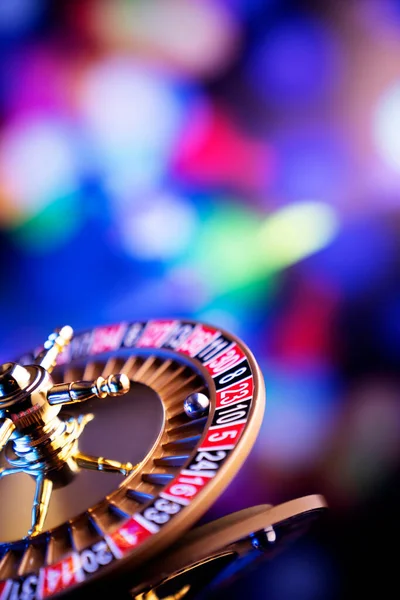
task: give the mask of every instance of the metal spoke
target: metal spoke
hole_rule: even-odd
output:
[[[70,342],[73,336],[73,329],[68,325],[56,330],[49,336],[44,345],[44,349],[35,359],[35,363],[45,369],[46,371],[51,372],[56,365],[58,356]]]
[[[47,514],[53,487],[52,481],[41,474],[36,479],[36,484],[34,500],[32,510],[32,526],[28,533],[30,536],[34,536],[38,534],[42,531],[45,519]]]
[[[69,383],[62,383],[54,385],[47,393],[47,400],[50,405],[63,405],[83,402],[94,397],[103,398],[109,396],[116,397],[124,394],[130,389],[130,379],[124,374],[110,374],[107,378],[99,377],[93,381],[80,381]]]
[[[97,457],[88,455],[79,451],[74,454],[74,459],[79,467],[86,469],[109,472],[119,472],[126,476],[130,474],[138,465],[133,466],[130,462],[122,463],[118,461],[107,459],[103,457]]]
[[[1,452],[8,442],[11,436],[15,429],[15,426],[13,422],[9,419],[5,419],[3,423],[0,428],[0,450]]]

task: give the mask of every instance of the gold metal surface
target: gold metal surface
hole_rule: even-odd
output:
[[[36,535],[42,531],[48,508],[53,487],[53,482],[43,474],[36,476],[36,486],[34,499],[32,513],[32,527],[27,534],[32,535]]]
[[[157,595],[156,591],[152,590],[147,592],[141,593],[135,596],[135,600],[180,600],[185,597],[190,590],[191,585],[187,584],[175,593],[173,595],[165,596],[161,599],[161,597]]]
[[[185,594],[201,592],[229,563],[254,550],[250,537],[258,532],[268,532],[279,526],[293,527],[293,522],[305,530],[316,516],[326,508],[325,499],[319,495],[309,495],[276,506],[266,505],[259,505],[236,512],[191,530],[183,536],[163,553],[145,566],[131,591],[132,597],[136,600],[155,598],[164,600],[168,598],[159,591],[168,584],[178,590],[186,589]],[[189,579],[193,583],[189,587],[183,586]],[[262,550],[258,555],[262,561]],[[271,550],[276,542],[270,543]],[[278,535],[277,546],[281,543]]]
[[[100,376],[93,381],[80,381],[55,384],[47,393],[47,401],[52,406],[60,404],[65,406],[71,404],[83,402],[95,397],[103,399],[108,396],[115,397],[126,393],[130,387],[130,382],[128,377],[124,374],[110,374],[105,378]]]
[[[15,429],[15,425],[14,424],[10,419],[6,418],[0,428],[0,452],[4,448],[10,439]]]
[[[119,472],[125,476],[131,473],[133,469],[138,467],[140,465],[133,466],[130,462],[122,463],[118,461],[107,459],[103,457],[96,457],[87,455],[79,451],[75,451],[73,457],[78,466],[84,468],[100,471],[111,472]]]
[[[72,327],[65,326],[50,336],[45,345],[45,349],[38,355],[34,364],[26,367],[13,363],[7,363],[1,366],[0,375],[0,413],[4,420],[0,430],[0,449],[11,443],[11,453],[5,454],[11,467],[0,469],[0,478],[19,473],[25,473],[33,477],[36,485],[33,503],[31,525],[28,535],[35,536],[41,533],[46,517],[53,488],[63,487],[71,481],[80,468],[109,472],[118,472],[126,476],[135,469],[130,462],[124,463],[102,457],[89,456],[79,451],[78,441],[87,423],[93,419],[93,415],[81,415],[64,420],[58,416],[63,404],[82,402],[94,397],[100,398],[125,394],[129,390],[130,382],[125,374],[109,374],[107,378],[98,377],[92,382],[86,381],[54,384],[50,374],[56,363],[57,356],[71,340],[73,333]]]

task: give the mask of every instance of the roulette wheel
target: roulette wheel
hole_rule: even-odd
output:
[[[265,397],[263,377],[251,351],[236,336],[201,322],[162,319],[102,326],[75,334],[69,325],[53,331],[43,346],[0,366],[0,496],[0,600],[20,600],[68,597],[76,598],[98,593],[140,600],[198,598],[231,583],[244,569],[274,555],[292,539],[301,534],[326,510],[324,498],[318,495],[302,497],[277,506],[263,505],[248,508],[200,526],[196,525],[241,468],[257,436],[263,418]]]

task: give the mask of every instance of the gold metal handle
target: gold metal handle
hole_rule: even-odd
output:
[[[94,397],[103,398],[110,396],[119,396],[124,394],[130,389],[130,381],[126,374],[110,374],[107,378],[99,377],[93,381],[80,381],[69,383],[63,383],[54,385],[47,393],[47,400],[50,405],[66,404],[70,404],[82,402]]]
[[[43,368],[50,373],[56,365],[58,356],[70,342],[73,336],[73,329],[68,324],[59,329],[57,329],[49,336],[44,345],[44,350],[35,358],[35,363]]]

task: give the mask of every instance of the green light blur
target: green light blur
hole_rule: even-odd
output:
[[[81,221],[81,212],[79,209],[79,203],[80,199],[78,194],[62,196],[49,203],[44,209],[13,229],[12,234],[14,240],[20,247],[29,252],[46,253],[54,250],[61,246],[71,238],[78,229]]]
[[[315,202],[303,202],[289,205],[267,218],[258,231],[257,243],[261,256],[261,263],[269,270],[278,270],[291,265],[320,250],[329,244],[334,238],[338,229],[338,224],[336,216],[332,208],[326,204]]]
[[[191,268],[195,268],[207,282],[211,296],[219,296],[235,291],[240,291],[251,296],[260,293],[260,289],[281,270],[322,249],[332,241],[338,229],[338,223],[333,209],[326,204],[315,202],[303,202],[287,206],[266,217],[239,205],[221,204],[203,219],[189,263]]]

